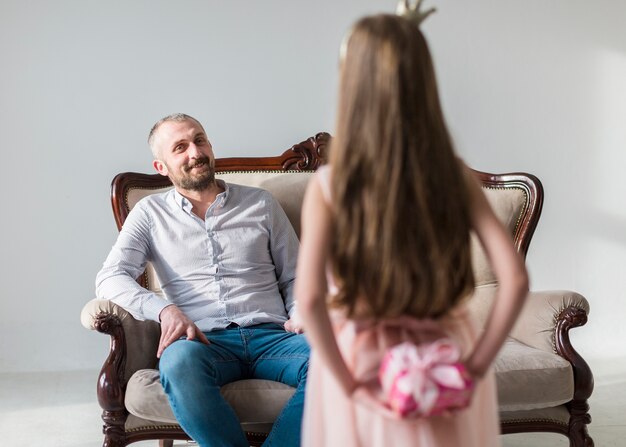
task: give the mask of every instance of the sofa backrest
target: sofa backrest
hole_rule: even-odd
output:
[[[324,150],[328,140],[328,134],[319,134],[287,150],[279,157],[216,159],[216,177],[228,182],[263,188],[271,192],[284,209],[299,237],[301,227],[300,220],[301,205],[306,187],[316,168],[323,162]],[[495,213],[509,231],[518,250],[525,256],[533,233],[540,215],[543,198],[541,183],[532,175],[519,173],[497,175],[474,171],[482,183],[484,192]],[[157,175],[126,173],[117,176],[113,182],[112,201],[115,216],[120,229],[130,209],[142,198],[150,194],[163,192],[172,187],[168,178]],[[472,261],[477,287],[495,283],[495,278],[484,253],[476,237],[472,236]],[[143,285],[158,293],[161,291],[152,267],[148,265],[144,276],[141,280]]]

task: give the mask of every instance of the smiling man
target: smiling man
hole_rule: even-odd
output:
[[[196,119],[184,114],[174,114],[159,120],[151,130],[148,139],[154,158],[153,165],[157,172],[170,178],[174,186],[172,190],[144,198],[130,211],[117,240],[96,279],[96,293],[99,298],[110,299],[138,318],[161,322],[161,335],[158,352],[161,381],[175,415],[183,429],[201,446],[249,446],[235,413],[220,394],[220,387],[230,382],[248,378],[275,380],[296,387],[296,392],[277,419],[265,445],[298,446],[299,442],[309,348],[294,317],[295,312],[293,291],[298,240],[283,210],[270,193],[261,189],[227,183],[215,179],[215,160],[212,147],[202,126]],[[152,262],[164,294],[160,296],[140,286],[135,280],[144,270],[147,262]]]

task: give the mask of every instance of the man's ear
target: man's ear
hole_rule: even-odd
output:
[[[153,160],[153,166],[158,173],[164,176],[167,176],[168,174],[167,166],[161,161],[157,159]]]

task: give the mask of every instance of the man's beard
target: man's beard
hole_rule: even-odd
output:
[[[215,182],[215,172],[214,167],[208,157],[203,157],[205,158],[198,159],[192,164],[184,168],[185,173],[176,178],[170,177],[171,180],[174,185],[184,190],[197,191],[202,191],[206,189]],[[193,168],[204,163],[208,168],[205,172],[195,175],[190,174]]]

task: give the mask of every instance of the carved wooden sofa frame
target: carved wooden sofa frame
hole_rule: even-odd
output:
[[[551,408],[500,410],[502,434],[526,432],[557,432],[569,437],[571,447],[594,446],[586,428],[590,421],[588,401],[593,389],[593,378],[590,368],[570,343],[569,330],[586,324],[589,307],[585,298],[574,292],[564,291],[531,292],[520,322],[512,332],[512,339],[523,348],[541,350],[566,361],[573,388],[570,399]],[[177,424],[154,424],[147,428],[129,429],[128,424],[131,417],[125,405],[126,386],[133,373],[140,368],[156,368],[157,358],[149,365],[137,364],[126,355],[131,342],[146,352],[155,352],[160,332],[159,326],[156,322],[134,320],[115,305],[104,300],[93,300],[83,308],[81,319],[84,326],[110,336],[110,351],[98,377],[97,394],[102,411],[104,447],[121,447],[139,441],[152,439],[160,440],[160,446],[171,446],[174,439],[185,440],[190,438]],[[540,216],[543,202],[543,190],[538,178],[528,174],[491,174],[475,171],[486,191],[513,191],[522,195],[524,203],[511,226],[515,247],[525,256]],[[222,158],[216,160],[216,173],[245,172],[313,172],[323,163],[329,135],[320,133],[292,147],[278,157]],[[112,184],[111,200],[117,227],[121,228],[128,214],[127,193],[134,188],[157,190],[172,186],[168,178],[158,175],[123,173],[115,177]],[[477,286],[476,300],[490,302],[494,284],[486,284],[483,291]],[[267,435],[262,432],[246,431],[251,446],[260,446]],[[148,286],[148,273],[137,279],[144,287]],[[133,326],[127,325],[130,317]],[[477,317],[484,318],[478,310]],[[299,222],[294,226],[299,231]]]

